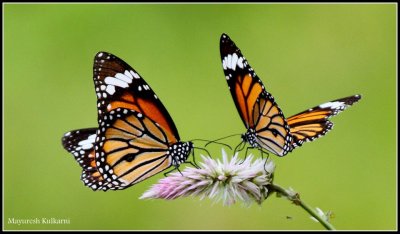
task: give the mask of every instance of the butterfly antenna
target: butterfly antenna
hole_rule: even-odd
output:
[[[211,155],[208,150],[204,149],[206,148],[196,147],[192,147],[195,149],[202,150],[206,152],[207,152],[208,156],[211,157]]]
[[[213,143],[225,146],[229,148],[231,151],[232,149],[232,147],[227,144],[219,142],[214,142],[214,139],[213,141],[202,139],[194,139],[190,141],[206,141],[207,143],[205,144],[205,148],[208,144]]]
[[[230,135],[220,138],[210,141],[205,145],[205,147],[209,144],[213,143],[217,143],[220,139],[221,140],[234,136],[240,135],[242,134],[234,134]]]

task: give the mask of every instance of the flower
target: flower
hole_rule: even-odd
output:
[[[177,172],[171,174],[167,177],[160,180],[141,196],[140,199],[161,199],[172,200],[180,197],[195,196],[199,196],[201,200],[207,197],[218,201],[222,200],[224,205],[231,205],[235,203],[239,200],[248,205],[252,202],[260,203],[266,199],[270,191],[268,188],[272,181],[275,167],[274,162],[259,158],[253,161],[253,155],[248,155],[244,161],[236,154],[229,160],[226,152],[222,149],[222,163],[218,158],[217,160],[201,155],[202,161],[199,168],[186,167],[181,173]]]

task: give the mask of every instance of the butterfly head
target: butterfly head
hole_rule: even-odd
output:
[[[186,161],[189,155],[193,149],[193,143],[191,142],[177,142],[170,146],[168,151],[170,156],[172,159],[172,165],[174,166],[178,166]]]

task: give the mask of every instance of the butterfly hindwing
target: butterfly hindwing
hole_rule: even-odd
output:
[[[290,117],[287,120],[290,127],[291,134],[293,135],[293,146],[296,147],[301,146],[305,142],[312,141],[324,135],[333,128],[333,123],[327,119],[336,115],[350,106],[361,99],[360,94],[351,96],[335,100],[319,105]]]
[[[106,114],[108,121],[105,128],[100,128],[98,133],[100,141],[95,143],[98,148],[96,159],[98,167],[103,169],[101,171],[105,180],[118,186],[125,188],[143,180],[170,167],[172,163],[172,158],[168,156],[169,145],[167,136],[164,128],[141,113],[136,111],[122,108],[118,108]]]
[[[254,129],[254,131],[258,145],[259,145],[273,153],[279,156],[283,156],[292,150],[291,142],[292,138],[289,127],[287,124],[282,112],[279,108],[274,101],[273,96],[266,92],[261,95],[254,108],[254,119],[257,119]]]
[[[101,186],[102,182],[102,177],[99,171],[98,171],[95,159],[95,151],[96,135],[97,128],[88,128],[86,129],[81,129],[72,131],[65,133],[62,139],[62,144],[64,148],[74,156],[76,160],[82,168],[82,172],[81,179],[86,186],[90,187],[94,190]]]
[[[65,133],[62,139],[62,144],[64,148],[74,156],[76,161],[80,164],[80,166],[84,169],[90,168],[94,157],[94,147],[96,136],[96,128],[88,128],[86,129],[81,129],[72,131]]]

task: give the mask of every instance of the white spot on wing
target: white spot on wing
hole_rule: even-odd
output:
[[[238,66],[241,68],[243,68],[244,67],[243,62],[243,57],[240,57],[237,62]]]
[[[115,93],[115,86],[111,85],[108,85],[106,89],[106,92],[110,94],[111,95]]]
[[[232,70],[235,70],[236,68],[238,57],[236,53],[235,52],[232,56],[231,67]]]
[[[129,72],[131,73],[134,78],[139,79],[140,77],[138,74],[131,70]]]
[[[89,136],[88,139],[80,141],[78,144],[79,145],[83,148],[81,149],[88,149],[93,148],[93,143],[95,142],[96,134],[93,134]]]
[[[344,103],[342,102],[335,101],[337,102],[329,102],[319,105],[320,108],[328,108],[335,109],[339,107],[343,106]]]
[[[232,64],[232,55],[229,54],[227,57],[227,67],[230,68],[232,67],[228,67]]]
[[[128,78],[133,79],[133,77],[131,73],[127,70],[125,70],[124,75],[130,77]]]
[[[223,62],[222,60],[224,70],[228,69],[227,68],[226,64],[227,58],[228,57],[224,57]]]
[[[129,78],[131,77],[124,75],[126,74],[118,73],[114,76],[117,78],[121,80],[127,82],[125,83],[130,83],[132,82],[132,78]]]
[[[125,82],[119,79],[117,79],[113,77],[106,77],[104,81],[105,81],[106,84],[117,86],[124,88],[125,88],[129,87],[128,83]]]

